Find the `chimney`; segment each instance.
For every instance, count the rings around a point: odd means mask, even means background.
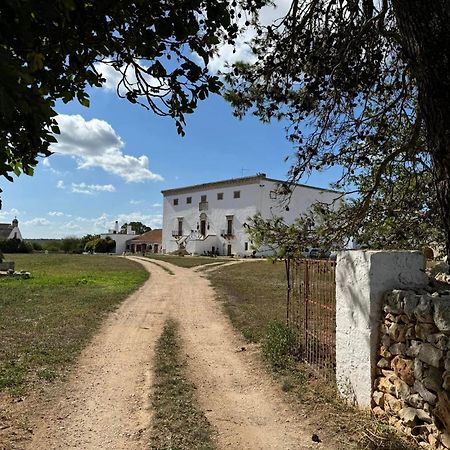
[[[133,234],[132,232],[131,225],[127,225],[127,228],[126,233],[129,234]]]
[[[118,234],[119,232],[119,225],[117,220],[115,221],[114,234]]]

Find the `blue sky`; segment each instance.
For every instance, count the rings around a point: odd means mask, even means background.
[[[231,107],[218,96],[213,96],[201,103],[195,113],[187,117],[186,137],[179,136],[171,119],[158,117],[139,106],[117,97],[114,88],[114,75],[109,74],[105,88],[90,90],[91,108],[84,108],[76,102],[56,105],[62,134],[58,138],[59,144],[53,147],[55,154],[40,162],[33,177],[20,176],[12,183],[3,181],[3,208],[0,212],[0,222],[8,222],[17,216],[23,238],[54,238],[104,232],[117,220],[121,223],[138,220],[154,228],[162,225],[162,199],[161,190],[175,187],[244,176],[262,172],[273,178],[285,179],[290,163],[283,160],[292,154],[292,145],[286,141],[283,123],[263,124],[250,115],[241,121],[233,117]],[[329,173],[318,173],[303,181],[316,186],[328,187],[335,177]],[[216,69],[231,55],[226,48],[216,62]],[[233,58],[242,57],[243,47]]]

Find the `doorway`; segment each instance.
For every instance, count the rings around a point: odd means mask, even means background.
[[[233,245],[229,244],[227,246],[227,256],[231,256],[232,254],[232,246]]]

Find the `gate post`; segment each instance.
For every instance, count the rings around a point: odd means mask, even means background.
[[[429,281],[424,271],[425,261],[422,253],[414,251],[382,251],[352,250],[340,252],[337,259],[336,274],[336,380],[339,394],[351,403],[360,407],[370,407],[373,381],[375,373],[382,297],[385,291],[392,289],[417,288],[424,287]]]

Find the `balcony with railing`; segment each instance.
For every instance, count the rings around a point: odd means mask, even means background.
[[[228,230],[222,229],[220,233],[221,237],[225,238],[226,239],[230,239],[234,238],[234,234],[232,229],[226,229]]]

